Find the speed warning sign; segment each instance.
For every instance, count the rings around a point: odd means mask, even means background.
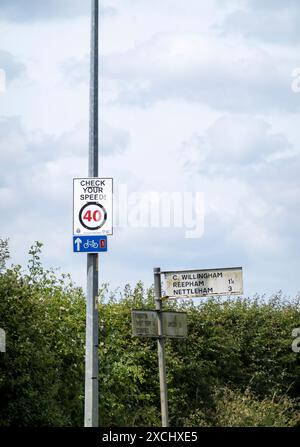
[[[73,181],[73,198],[74,210],[73,229],[74,235],[111,235],[113,232],[112,216],[113,210],[113,178],[75,178]]]

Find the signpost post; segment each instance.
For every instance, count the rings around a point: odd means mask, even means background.
[[[161,411],[162,427],[169,427],[168,410],[168,399],[167,392],[166,373],[165,350],[165,341],[163,333],[162,305],[161,286],[161,275],[160,268],[154,268],[154,288],[156,309],[157,313],[158,333],[157,343],[158,349],[159,374],[160,384]]]
[[[132,310],[132,330],[133,336],[144,337],[157,337],[159,372],[162,427],[169,427],[168,408],[168,398],[166,378],[165,337],[180,338],[185,338],[187,335],[187,316],[186,312],[172,312],[162,310],[162,294],[161,275],[164,274],[165,278],[165,294],[164,299],[173,298],[190,298],[223,295],[238,295],[243,294],[243,286],[242,267],[231,268],[177,271],[166,271],[162,272],[160,268],[154,268],[154,288],[156,311],[150,310]]]
[[[98,364],[98,312],[96,304],[98,293],[98,253],[89,253],[87,256],[87,290],[86,313],[86,346],[85,369],[85,398],[84,421],[85,427],[98,427],[99,423],[99,415]],[[99,16],[99,0],[91,0],[92,8],[91,57],[90,102],[90,124],[89,147],[89,177],[98,177],[98,38]]]
[[[0,329],[0,352],[6,352],[6,335],[5,331],[1,328]]]
[[[161,413],[162,427],[169,427],[168,412],[168,402],[166,376],[165,345],[164,347],[165,337],[176,338],[185,338],[187,335],[187,312],[162,311],[161,287],[160,280],[161,282],[160,269],[154,269],[154,281],[156,304],[156,310],[132,310],[132,335],[139,337],[148,337],[157,338],[160,387]]]
[[[86,308],[86,336],[85,359],[85,392],[84,427],[98,427],[99,422],[98,359],[98,317],[97,302],[98,292],[99,252],[107,252],[107,236],[113,234],[113,212],[112,208],[113,198],[113,178],[98,178],[99,160],[98,135],[98,49],[99,23],[99,0],[91,0],[91,55],[90,78],[90,110],[88,178],[74,178],[73,183],[73,252],[78,253],[87,253],[87,285]]]
[[[133,336],[144,337],[152,337],[157,338],[159,371],[160,389],[161,413],[162,427],[169,427],[168,408],[168,401],[166,377],[165,342],[165,337],[176,338],[185,338],[187,335],[187,316],[186,312],[163,311],[162,308],[161,283],[161,273],[160,268],[154,268],[154,286],[156,310],[132,310],[132,330]]]

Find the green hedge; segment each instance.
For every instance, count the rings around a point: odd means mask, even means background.
[[[299,408],[297,399],[300,394],[300,354],[292,352],[292,329],[300,327],[299,298],[286,300],[280,293],[268,300],[264,297],[224,299],[208,299],[164,304],[165,309],[185,310],[188,314],[188,338],[183,340],[168,339],[166,346],[170,423],[174,426],[291,426],[299,424]],[[31,248],[27,270],[18,266],[6,267],[8,252],[7,242],[2,240],[0,246],[0,327],[6,331],[7,353],[0,353],[0,426],[81,426],[83,421],[85,313],[85,300],[82,290],[75,286],[68,275],[59,275],[55,270],[44,270],[40,260],[41,244],[37,243]],[[160,407],[156,340],[131,337],[131,308],[154,308],[153,289],[145,290],[140,282],[133,290],[127,285],[122,293],[110,293],[105,285],[101,290],[99,300],[99,332],[100,422],[102,426],[160,426]]]

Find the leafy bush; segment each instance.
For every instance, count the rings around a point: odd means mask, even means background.
[[[31,250],[28,273],[22,272],[21,266],[15,266],[0,274],[0,325],[6,332],[6,353],[0,356],[0,426],[41,426],[45,425],[60,426],[82,425],[83,407],[84,351],[84,329],[85,325],[84,298],[81,290],[74,286],[68,277],[59,278],[53,271],[45,271],[40,264],[39,256],[41,245],[37,243]]]
[[[300,393],[300,356],[291,350],[291,330],[299,325],[299,297],[289,301],[279,294],[268,299],[264,297],[224,299],[217,298],[201,300],[197,306],[193,301],[165,302],[164,309],[185,310],[188,314],[188,339],[170,339],[166,341],[167,374],[170,422],[173,426],[196,425],[204,426],[223,425],[291,426],[299,424],[297,400]],[[83,422],[85,319],[85,298],[81,289],[75,286],[68,275],[59,275],[55,270],[45,270],[40,262],[41,244],[37,243],[31,248],[27,271],[19,266],[6,267],[8,256],[7,241],[0,242],[0,327],[6,331],[7,353],[0,353],[0,426],[81,426]],[[128,284],[122,293],[109,293],[107,285],[101,288],[99,296],[99,377],[100,400],[99,407],[101,426],[160,426],[159,384],[156,340],[131,337],[131,309],[154,309],[153,288],[145,290],[141,282],[133,289]]]
[[[239,390],[233,391],[227,387],[215,389],[213,396],[215,409],[207,414],[200,410],[195,411],[190,417],[185,420],[185,425],[190,426],[214,426],[237,427],[289,427],[298,425],[300,422],[300,418],[297,411],[298,405],[296,401],[286,396],[281,396],[265,397],[260,401],[255,394],[248,389],[243,392]]]

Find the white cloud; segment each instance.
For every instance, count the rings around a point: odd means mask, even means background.
[[[86,0],[48,0],[45,2],[38,0],[1,0],[0,19],[30,22],[40,20],[49,20],[64,17],[68,18],[90,14],[90,1]],[[100,14],[105,16],[115,14],[115,10],[108,6],[102,4],[100,7]]]
[[[21,125],[19,118],[5,118],[1,117],[0,120],[0,133],[1,137],[0,142],[0,151],[2,163],[1,162],[3,168],[7,169],[7,165],[13,161],[18,162],[24,153],[25,149],[25,143],[26,137]]]
[[[13,56],[10,52],[6,51],[0,49],[0,67],[5,73],[6,77],[6,81],[9,82],[13,81],[21,77],[25,74],[25,68],[24,64],[20,62],[17,58]]]
[[[172,269],[243,265],[246,293],[275,291],[278,287],[292,293],[298,290],[297,280],[299,255],[299,139],[298,126],[299,96],[291,91],[291,72],[299,63],[299,51],[292,38],[298,15],[291,15],[296,2],[260,1],[233,0],[229,2],[189,0],[188,5],[180,0],[111,0],[106,3],[119,13],[111,20],[103,20],[100,32],[100,114],[100,175],[113,176],[116,183],[126,183],[131,192],[156,191],[204,191],[206,207],[205,232],[201,239],[187,240],[182,229],[117,229],[109,242],[109,252],[101,257],[100,281],[110,281],[113,287],[142,279],[149,285],[153,280],[152,269],[155,265]],[[63,1],[54,9],[54,2],[39,2],[32,14],[33,1],[1,2],[1,47],[24,62],[31,81],[30,86],[12,84],[0,101],[2,119],[0,125],[0,192],[1,234],[10,236],[15,260],[23,262],[25,250],[36,239],[46,242],[43,259],[47,265],[60,265],[64,271],[71,271],[75,280],[84,286],[86,272],[85,257],[72,254],[72,176],[87,174],[88,131],[89,27],[89,2]],[[233,23],[223,36],[219,34],[225,19],[241,8],[253,19],[253,7],[256,11],[257,35],[252,33],[253,23],[243,23],[244,30],[238,31]],[[276,26],[276,36],[259,36],[267,16]]]
[[[16,191],[12,188],[0,187],[0,202],[8,202],[10,206],[14,206],[16,201]]]
[[[70,202],[72,194],[72,177],[79,177],[86,174],[88,167],[87,159],[88,151],[88,126],[82,122],[73,131],[64,134],[58,138],[38,132],[25,132],[19,118],[13,117],[0,119],[0,149],[1,163],[0,167],[1,177],[0,181],[1,193],[0,209],[13,213],[11,207],[12,197],[20,212],[24,215],[34,209],[44,213],[54,218],[60,210]],[[114,129],[107,125],[100,125],[104,137],[100,138],[101,154],[108,157],[115,153],[120,153],[125,150],[129,140],[128,134],[122,130]]]
[[[249,0],[243,8],[234,11],[226,17],[220,29],[226,34],[240,34],[248,38],[254,38],[260,41],[264,41],[283,44],[290,43],[299,43],[300,39],[298,29],[299,31],[300,21],[299,2],[296,0],[283,1],[277,0],[258,1],[260,0]]]
[[[90,70],[89,72],[90,60],[90,56],[86,55],[85,57],[81,59],[72,58],[66,59],[61,65],[60,63],[60,68],[64,77],[66,87],[73,87],[83,82],[85,83],[89,82]]]
[[[219,168],[222,172],[228,172],[228,169],[238,169],[240,164],[242,169],[245,165],[254,166],[271,158],[284,158],[285,152],[289,156],[294,155],[289,150],[291,146],[284,134],[274,132],[269,124],[264,120],[247,115],[228,115],[221,117],[210,126],[203,135],[194,134],[191,141],[185,143],[183,156],[186,166],[194,167],[195,170],[200,171]]]
[[[191,176],[193,185],[201,185],[206,198],[206,211],[208,218],[213,221],[214,233],[219,229],[218,233],[222,239],[223,228],[230,228],[230,234],[226,237],[234,244],[238,244],[240,250],[245,252],[252,256],[269,256],[283,252],[288,249],[289,243],[286,237],[287,233],[287,219],[293,219],[293,226],[299,219],[298,213],[299,201],[299,190],[297,186],[298,176],[297,172],[300,164],[300,151],[293,148],[284,134],[275,132],[269,124],[261,119],[254,118],[249,116],[228,115],[220,118],[213,123],[203,135],[194,134],[190,141],[185,143],[181,155],[184,166]],[[210,230],[206,223],[206,232]],[[275,154],[281,154],[275,158]],[[292,165],[294,169],[288,169]]]
[[[253,44],[248,43],[242,39],[218,38],[202,34],[160,34],[128,51],[104,56],[101,63],[103,67],[102,71],[104,78],[115,81],[119,101],[123,104],[135,104],[149,107],[153,102],[172,98],[204,103],[216,109],[254,112],[260,110],[266,111],[273,110],[299,110],[300,103],[290,88],[290,76],[291,68],[296,66],[298,58],[285,54],[279,55]]]
[[[89,137],[89,126],[87,121],[80,122],[70,131],[64,133],[53,141],[50,141],[50,143],[59,157],[80,155],[81,156],[86,157],[88,153]],[[124,130],[115,128],[105,122],[101,121],[99,123],[99,151],[102,156],[111,156],[114,154],[119,154],[127,150],[130,143],[130,133]]]
[[[264,0],[266,1],[262,2],[259,0],[248,0],[249,7],[250,6],[254,8],[258,11],[261,9],[265,10],[280,9],[278,10],[287,9],[296,6],[298,6],[298,0],[286,0],[283,2],[280,0]]]

